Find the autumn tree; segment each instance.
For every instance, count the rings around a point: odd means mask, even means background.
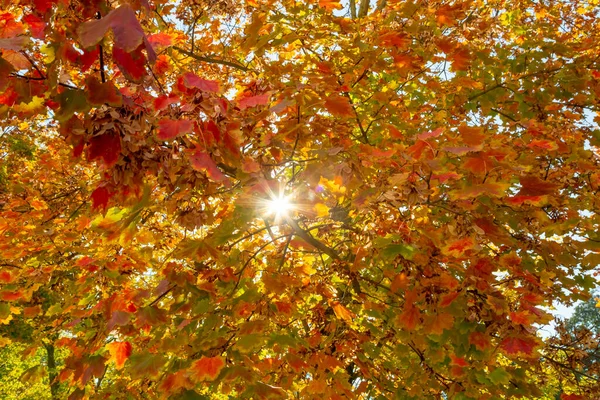
[[[53,398],[188,398],[230,396],[234,398],[530,398],[557,394],[566,399],[588,398],[598,393],[598,374],[574,378],[567,354],[596,343],[543,339],[535,330],[552,320],[547,307],[589,298],[600,253],[598,228],[600,51],[597,0],[506,1],[288,0],[205,1],[2,0],[0,18],[0,217],[0,343],[65,354],[64,360],[45,370]],[[564,385],[553,394],[542,392],[557,371],[564,375]]]

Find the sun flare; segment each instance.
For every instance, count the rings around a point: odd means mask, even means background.
[[[284,216],[293,209],[293,205],[290,202],[288,196],[279,195],[278,197],[275,197],[269,201],[268,206],[268,212],[278,217]]]

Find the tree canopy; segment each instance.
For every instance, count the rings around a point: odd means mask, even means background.
[[[597,337],[575,342],[569,334],[544,339],[537,330],[552,320],[549,306],[590,299],[600,258],[600,129],[600,31],[598,0],[491,1],[311,0],[130,0],[0,0],[0,345],[21,347],[25,356],[44,352],[46,369],[29,370],[24,378],[46,380],[52,398],[101,398],[406,399],[591,398],[599,393],[598,374],[570,355],[597,347]]]

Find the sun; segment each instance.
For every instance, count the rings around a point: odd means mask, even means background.
[[[276,216],[277,217],[282,217],[287,215],[289,211],[290,211],[294,208],[289,199],[289,196],[285,196],[281,194],[281,195],[272,198],[268,203],[268,213]]]

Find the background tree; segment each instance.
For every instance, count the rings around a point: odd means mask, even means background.
[[[2,339],[66,353],[63,364],[47,371],[54,396],[156,398],[209,395],[242,398],[483,398],[540,397],[549,380],[559,376],[563,398],[584,398],[597,393],[597,376],[580,368],[581,357],[595,342],[539,338],[534,327],[552,320],[544,307],[586,299],[596,282],[588,272],[598,267],[599,135],[597,125],[599,83],[598,10],[594,2],[418,1],[307,2],[282,0],[147,2],[4,0],[0,20],[0,106],[3,162],[0,177],[0,301],[8,330],[23,325],[31,333]]]

